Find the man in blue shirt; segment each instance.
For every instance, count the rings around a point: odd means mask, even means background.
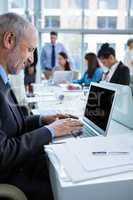
[[[44,72],[46,79],[49,79],[52,74],[52,72],[53,68],[57,66],[58,64],[57,58],[59,53],[62,52],[63,52],[67,53],[65,48],[63,44],[55,42],[57,41],[58,34],[56,32],[52,31],[51,33],[50,31],[50,41],[51,41],[50,43],[46,43],[42,49],[40,57],[40,62],[43,73]]]

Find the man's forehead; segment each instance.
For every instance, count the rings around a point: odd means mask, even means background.
[[[27,42],[28,43],[32,45],[33,46],[37,46],[38,39],[37,32],[34,26],[29,26],[25,32],[25,38],[24,38]]]

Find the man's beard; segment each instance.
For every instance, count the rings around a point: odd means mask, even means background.
[[[8,66],[11,75],[12,74],[15,75],[13,74],[18,74],[19,70],[20,71],[18,66],[20,62],[19,50],[16,46],[16,49],[15,47],[13,51],[12,49],[12,53],[11,51],[9,58],[8,56],[9,59],[8,60],[9,66],[8,64],[9,68]]]

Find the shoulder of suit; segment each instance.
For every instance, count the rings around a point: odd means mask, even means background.
[[[129,70],[128,66],[127,66],[120,61],[118,65],[118,68],[122,70]]]

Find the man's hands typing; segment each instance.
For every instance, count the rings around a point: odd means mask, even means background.
[[[76,132],[80,131],[83,126],[83,124],[78,120],[70,118],[66,118],[68,119],[63,119],[57,120],[46,127],[54,129],[55,135],[55,137],[59,137],[67,135],[70,135],[74,133],[75,132]]]
[[[66,119],[67,118],[78,119],[78,117],[68,114],[57,114],[53,115],[43,116],[41,118],[42,123],[46,125],[48,125],[59,119]]]

